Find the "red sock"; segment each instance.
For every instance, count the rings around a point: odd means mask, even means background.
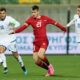
[[[41,61],[40,61],[38,65],[39,66],[47,70],[48,70],[48,66],[44,63]]]
[[[43,60],[48,66],[50,64],[47,58],[45,57],[47,56],[44,56]]]

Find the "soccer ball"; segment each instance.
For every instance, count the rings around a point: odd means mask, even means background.
[[[0,64],[1,66],[3,62],[1,58],[0,59]]]

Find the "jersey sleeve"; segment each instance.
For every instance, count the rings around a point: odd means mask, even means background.
[[[12,27],[19,27],[20,25],[20,23],[16,20],[14,18],[10,17],[10,22],[12,25]]]
[[[74,17],[67,25],[67,27],[69,27],[73,24],[75,24],[75,15]]]
[[[46,16],[45,17],[47,20],[47,24],[55,24],[56,22],[56,21]]]
[[[61,25],[54,20],[48,17],[46,17],[47,21],[47,24],[51,24],[55,25],[59,28],[64,31],[66,31],[66,28]]]

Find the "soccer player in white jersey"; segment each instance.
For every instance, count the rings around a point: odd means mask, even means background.
[[[6,9],[4,8],[0,8],[0,56],[3,61],[4,73],[5,75],[8,71],[8,70],[6,62],[6,57],[4,53],[6,50],[6,48],[11,51],[13,55],[17,60],[20,64],[23,71],[25,75],[27,75],[27,71],[21,58],[20,55],[19,56],[16,48],[16,37],[15,37],[13,33],[13,35],[9,35],[9,32],[14,30],[14,29],[20,25],[20,23],[10,16],[6,16]]]
[[[77,14],[75,14],[73,19],[67,24],[67,27],[72,26],[70,25],[75,24],[75,28],[76,36],[77,39],[76,39],[79,44],[80,42],[80,4],[77,8]]]

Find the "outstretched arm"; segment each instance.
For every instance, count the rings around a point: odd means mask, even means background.
[[[57,22],[53,24],[55,25],[65,32],[66,32],[66,27],[64,27],[58,23]]]
[[[69,27],[73,24],[75,23],[75,19],[72,19],[67,25],[67,27]]]
[[[25,24],[23,25],[19,28],[17,29],[13,32],[12,32],[8,34],[20,33],[21,32],[28,27],[28,24],[27,23],[23,23]]]
[[[71,26],[71,25],[75,23],[75,19],[73,19],[65,26],[66,28],[66,29]]]
[[[9,15],[10,22],[10,26],[11,24],[10,29],[10,30],[14,30],[21,25],[20,24],[20,23],[12,17],[10,16]]]
[[[52,24],[58,27],[65,32],[66,31],[66,27],[64,27],[54,20],[46,16],[47,22],[47,24]]]

